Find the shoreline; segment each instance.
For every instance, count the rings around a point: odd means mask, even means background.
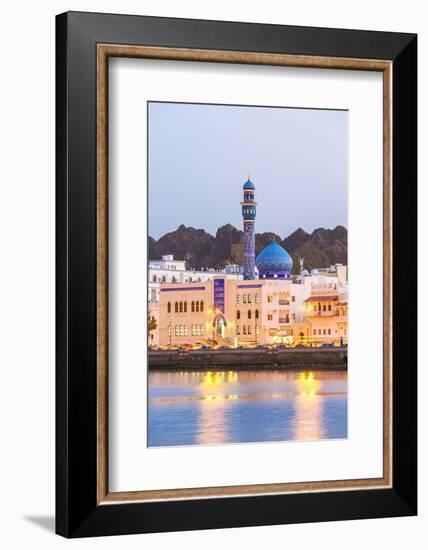
[[[191,371],[258,370],[262,371],[271,370],[286,370],[290,371],[317,370],[347,371],[347,348],[324,348],[260,349],[252,349],[205,350],[179,351],[149,351],[148,356],[149,371],[174,371],[187,370]]]

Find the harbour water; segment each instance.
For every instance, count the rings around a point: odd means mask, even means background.
[[[149,447],[284,441],[291,440],[314,440],[347,438],[347,373],[342,371],[232,371],[208,371],[153,371],[149,373],[148,407],[148,443]]]

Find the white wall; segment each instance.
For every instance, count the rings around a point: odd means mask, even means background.
[[[426,547],[427,519],[427,484],[425,470],[420,471],[420,517],[412,518],[284,526],[83,540],[70,543],[52,534],[54,502],[54,14],[70,9],[183,17],[412,32],[419,32],[420,87],[426,79],[428,23],[421,0],[409,0],[405,3],[392,0],[361,0],[350,2],[309,0],[293,2],[234,0],[217,0],[208,4],[199,0],[130,1],[92,0],[78,2],[74,0],[41,2],[8,2],[3,4],[0,22],[0,38],[2,45],[0,100],[0,136],[1,142],[0,187],[2,194],[0,202],[0,365],[2,376],[0,387],[0,420],[1,424],[0,457],[0,545],[5,548],[59,548],[68,543],[80,548],[138,548],[145,544],[152,549],[172,546],[178,548],[257,548],[270,546],[307,548],[356,549],[378,545],[390,549]],[[422,438],[427,409],[422,397],[428,391],[426,374],[420,371],[420,465],[426,457],[426,438]],[[426,151],[422,138],[426,128],[426,110],[420,105],[420,162],[423,164],[422,151]],[[427,195],[420,186],[420,212]],[[419,174],[421,183],[424,179],[422,165]]]

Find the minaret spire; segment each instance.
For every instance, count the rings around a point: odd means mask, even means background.
[[[255,230],[256,208],[257,203],[255,201],[255,186],[251,181],[248,173],[248,179],[243,186],[243,200],[241,203],[243,220],[244,240],[244,280],[253,280],[255,277]]]

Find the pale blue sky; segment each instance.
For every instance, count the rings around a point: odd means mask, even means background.
[[[243,185],[249,175],[256,187],[257,212],[256,232],[272,231],[284,238],[300,226],[309,232],[318,227],[332,228],[339,224],[347,227],[347,186],[348,116],[346,111],[182,104],[150,102],[149,107],[149,234],[157,239],[182,224],[204,229],[212,234],[222,225],[229,223],[240,229],[242,225],[240,205]]]

